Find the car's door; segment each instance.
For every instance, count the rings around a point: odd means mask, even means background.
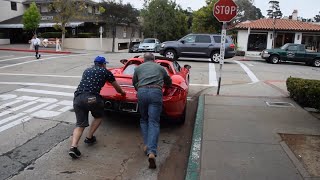
[[[301,62],[306,62],[307,60],[305,46],[303,45],[298,45],[297,48],[298,46],[297,52],[296,50],[295,57],[296,61]]]
[[[287,54],[286,52],[286,61],[297,61],[296,52],[297,54],[298,49],[298,45],[289,45],[286,50]]]
[[[155,41],[156,45],[155,43],[155,49],[157,53],[160,49],[161,43],[159,39],[156,39]]]
[[[207,35],[197,35],[196,40],[196,44],[193,49],[195,49],[192,51],[198,52],[199,55],[204,56],[210,56],[210,48],[208,47],[213,46],[211,36]]]
[[[195,55],[198,53],[196,52],[194,52],[194,48],[196,44],[196,35],[191,35],[193,34],[189,35],[188,35],[181,39],[179,43],[179,47],[180,53],[182,56],[186,56]]]

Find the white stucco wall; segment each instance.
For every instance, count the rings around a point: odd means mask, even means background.
[[[271,31],[268,32],[267,43],[267,49],[272,49],[273,37],[274,39],[273,32]]]
[[[0,22],[18,16],[22,15],[24,13],[25,9],[24,5],[22,3],[23,0],[16,0],[13,2],[17,2],[17,11],[13,10],[11,10],[11,2],[9,1],[0,0]]]
[[[0,39],[0,45],[5,45],[10,44],[10,39]]]
[[[301,44],[302,42],[302,32],[296,32],[295,35],[294,43],[297,44]]]
[[[102,38],[102,49],[100,46],[100,38],[66,38],[64,42],[64,47],[67,48],[73,49],[92,50],[101,50],[109,52],[113,51],[112,50],[112,38]],[[120,39],[116,38],[115,41],[115,52],[118,52],[118,43],[129,43],[130,41],[130,39]]]
[[[247,51],[248,39],[248,31],[246,30],[239,30],[237,36],[237,42],[238,50],[241,51]]]

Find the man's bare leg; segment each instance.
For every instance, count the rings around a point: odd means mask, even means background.
[[[78,145],[78,143],[80,139],[85,128],[83,127],[76,127],[73,132],[72,145],[70,146],[75,147],[79,146]]]
[[[91,125],[88,133],[87,138],[91,139],[93,136],[93,135],[97,129],[100,125],[103,119],[104,118],[95,118]]]

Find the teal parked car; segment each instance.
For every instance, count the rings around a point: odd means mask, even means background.
[[[264,59],[269,63],[276,64],[282,62],[290,61],[293,62],[303,62],[311,66],[320,67],[320,53],[314,52],[312,52],[308,50],[306,50],[305,45],[301,44],[296,44],[288,43],[278,49],[267,49],[263,51],[262,50],[261,57]]]

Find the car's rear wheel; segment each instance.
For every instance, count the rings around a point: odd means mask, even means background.
[[[212,52],[211,57],[211,62],[214,63],[219,63],[220,59],[220,53],[218,52]]]
[[[275,55],[273,55],[271,56],[269,61],[273,64],[277,64],[281,61],[280,60],[279,56]]]
[[[320,59],[316,59],[314,60],[312,65],[315,67],[320,67]]]
[[[164,54],[165,57],[168,58],[175,60],[177,59],[177,54],[174,50],[170,49],[168,50],[166,50]]]

